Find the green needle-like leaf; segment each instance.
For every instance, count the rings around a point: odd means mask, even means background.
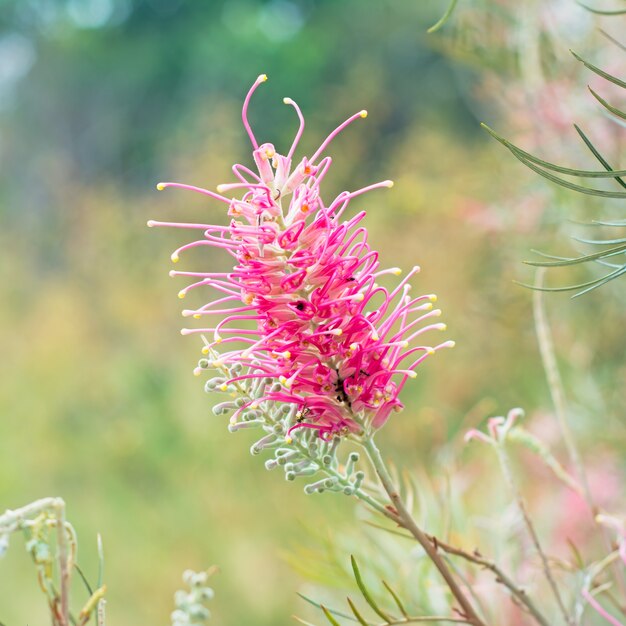
[[[82,570],[78,565],[79,564],[74,563],[74,567],[78,573],[80,577],[88,592],[89,596],[93,596],[93,590],[84,574]]]
[[[575,294],[573,297],[579,297],[617,278],[626,273],[626,264],[616,271],[606,275],[600,280],[596,283],[585,289]]]
[[[325,606],[321,605],[322,610],[324,613],[329,622],[332,626],[341,626],[339,623]]]
[[[626,10],[602,10],[596,9],[580,2],[577,2],[581,7],[595,14],[607,16],[623,15],[626,14]]]
[[[352,554],[351,556],[351,562],[354,575],[357,584],[364,598],[375,613],[388,622],[394,621],[390,617],[381,610],[371,596],[363,580],[355,558]]]
[[[591,224],[595,225],[614,227],[626,227],[626,220],[609,221],[593,220]]]
[[[571,291],[583,288],[583,290],[575,294],[571,297],[578,297],[588,292],[601,286],[625,273],[626,273],[626,265],[625,265],[612,272],[592,281],[575,285],[571,285],[562,287],[540,287],[516,281],[512,281],[521,286],[531,289],[548,292],[562,292]]]
[[[387,582],[383,580],[382,583],[390,594],[391,595],[403,616],[408,619],[409,616],[405,608],[396,592],[395,592]]]
[[[608,172],[612,172],[616,181],[623,187],[626,188],[626,183],[621,180],[619,172],[616,173],[610,165],[606,160],[595,147],[591,141],[577,124],[574,124],[574,128],[588,148],[596,158],[605,168]]]
[[[297,591],[297,595],[310,604],[314,606],[319,609],[325,610],[334,615],[356,622],[356,620],[353,616],[334,609],[329,609],[301,593]]]
[[[363,618],[354,604],[350,597],[347,597],[347,601],[351,609],[357,620],[361,625],[362,626],[370,626],[367,621]]]
[[[520,155],[516,150],[511,150],[511,151],[515,157],[532,170],[541,176],[559,185],[574,191],[585,194],[614,199],[622,199],[626,198],[626,192],[618,192],[606,191],[592,188],[588,188],[569,182],[545,171]]]
[[[626,89],[626,82],[625,82],[606,72],[594,65],[588,62],[581,57],[572,50],[570,50],[574,57],[582,63],[589,69],[600,76],[613,83],[625,89]]]
[[[427,33],[431,33],[435,32],[441,28],[448,21],[452,14],[457,4],[458,0],[451,0],[449,5],[444,14],[434,25],[427,29]]]
[[[573,237],[574,240],[583,243],[593,245],[617,245],[621,244],[626,243],[626,238],[608,239],[604,240],[592,239],[581,238],[577,237]]]
[[[613,248],[575,258],[549,262],[524,261],[525,264],[533,266],[546,267],[559,267],[578,264],[598,259],[611,257],[626,251],[626,243]]]
[[[525,151],[496,133],[492,128],[481,122],[481,126],[498,141],[506,147],[513,153],[517,153],[525,159],[546,168],[563,174],[580,177],[593,178],[614,178],[617,176],[626,176],[626,170],[612,170],[608,171],[586,170],[581,170],[569,168],[557,165],[539,158]]]
[[[610,104],[595,92],[592,88],[588,86],[588,88],[591,93],[596,100],[611,113],[616,116],[622,119],[626,120],[626,112],[622,111],[616,107],[615,107]]]
[[[599,29],[601,34],[610,41],[623,50],[626,51],[626,47],[613,37],[605,31],[603,29]]]

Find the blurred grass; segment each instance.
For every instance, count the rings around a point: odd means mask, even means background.
[[[253,104],[252,119],[262,138],[284,146],[296,126],[291,110],[279,103],[284,94],[298,99],[309,121],[304,147],[310,150],[344,116],[365,106],[371,116],[347,131],[331,150],[336,163],[326,194],[388,178],[396,180],[394,190],[365,197],[357,206],[368,209],[371,238],[387,266],[423,266],[413,290],[437,293],[456,348],[431,359],[407,391],[407,410],[393,419],[381,434],[388,454],[413,467],[429,467],[442,447],[489,413],[520,405],[533,411],[550,409],[533,333],[530,293],[510,281],[529,275],[519,263],[530,246],[552,246],[563,210],[555,205],[536,218],[526,216],[523,202],[503,204],[514,193],[546,187],[504,157],[499,147],[477,133],[445,61],[424,46],[419,33],[438,4],[426,2],[420,11],[389,2],[371,13],[357,10],[358,3],[318,2],[301,31],[285,43],[266,43],[260,68],[250,60],[252,42],[230,30],[213,42],[193,21],[199,19],[210,33],[218,2],[203,10],[181,2],[176,13],[165,17],[139,3],[125,24],[102,30],[73,29],[32,35],[43,54],[14,96],[25,108],[3,110],[7,144],[16,148],[3,173],[0,244],[0,342],[3,366],[0,382],[0,506],[14,507],[43,495],[63,495],[80,536],[80,563],[93,580],[95,573],[95,535],[100,531],[105,541],[109,623],[166,623],[182,570],[217,564],[215,623],[281,625],[301,606],[294,593],[299,583],[280,553],[307,541],[307,528],[347,529],[355,525],[354,503],[330,494],[310,498],[247,453],[254,434],[229,435],[191,371],[199,355],[196,340],[179,336],[179,283],[167,277],[170,251],[185,240],[182,233],[146,229],[146,219],[225,221],[219,207],[182,192],[154,192],[159,177],[209,186],[228,180],[230,163],[250,160],[238,117],[241,95],[261,69],[273,77]],[[593,455],[597,445],[609,446],[623,464],[625,434],[623,420],[623,290],[611,285],[601,293],[572,303],[566,296],[547,299],[559,353],[574,406],[575,427]],[[0,568],[0,620],[8,626],[44,620],[43,603],[37,607],[34,575],[16,540]],[[225,266],[225,259],[208,255],[184,258],[181,265]],[[123,115],[113,105],[130,92],[140,104]],[[162,56],[169,58],[166,87],[156,88]],[[176,75],[181,54],[188,64],[184,79]],[[333,74],[337,46],[347,55]],[[124,123],[100,115],[109,105]],[[11,28],[24,31],[24,18],[12,17]],[[96,90],[110,88],[104,103]],[[140,115],[154,95],[145,120]]]

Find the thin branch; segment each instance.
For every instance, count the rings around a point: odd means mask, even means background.
[[[447,565],[426,535],[419,527],[407,509],[390,477],[379,450],[371,437],[364,437],[362,444],[368,454],[382,485],[387,493],[395,510],[396,515],[403,525],[417,540],[423,548],[430,559],[439,571],[462,610],[463,617],[474,626],[486,626],[484,621],[479,617],[471,604],[457,583]]]
[[[514,582],[495,562],[484,557],[476,550],[472,553],[468,552],[464,550],[441,541],[433,536],[428,536],[429,540],[439,549],[448,554],[456,556],[489,570],[496,576],[496,582],[500,583],[507,587],[513,596],[525,605],[538,624],[542,626],[551,626],[544,616],[543,616],[527,593]]]
[[[599,511],[594,502],[584,465],[568,422],[564,389],[556,359],[552,334],[545,310],[541,289],[543,285],[545,270],[541,269],[537,272],[535,286],[539,289],[534,292],[533,301],[533,308],[535,328],[543,366],[554,406],[558,424],[571,462],[574,467],[580,483],[583,489],[583,496],[594,522]],[[626,581],[621,567],[614,566],[614,572],[623,597],[626,596]],[[606,527],[601,527],[601,531],[605,545],[609,551],[612,549],[610,536]]]
[[[57,498],[55,504],[55,508],[57,515],[57,537],[60,585],[61,615],[64,626],[69,626],[69,590],[70,572],[66,526],[65,507],[65,503],[61,498]]]
[[[495,448],[505,480],[511,492],[515,502],[522,516],[525,525],[532,542],[541,560],[544,573],[558,605],[566,624],[573,624],[571,617],[568,613],[552,573],[548,559],[541,546],[536,530],[528,512],[524,501],[514,480],[507,454],[504,446],[505,441],[495,446]]]

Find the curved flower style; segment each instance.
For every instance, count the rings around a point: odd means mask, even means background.
[[[176,187],[195,191],[227,204],[231,222],[226,226],[203,224],[183,224],[149,221],[148,226],[169,226],[200,230],[203,237],[176,250],[171,258],[176,263],[181,252],[199,246],[221,247],[236,260],[232,273],[172,271],[171,275],[191,276],[198,279],[179,293],[181,299],[192,288],[209,286],[222,296],[196,310],[184,310],[183,315],[199,319],[220,319],[201,328],[183,329],[182,334],[200,333],[206,335],[204,353],[214,356],[217,345],[233,347],[211,362],[201,362],[200,367],[238,366],[221,388],[243,381],[262,381],[262,392],[239,408],[231,422],[236,423],[237,415],[264,400],[298,407],[287,435],[296,429],[313,429],[323,440],[382,426],[392,412],[404,407],[397,396],[420,363],[440,348],[453,346],[451,340],[435,346],[411,344],[428,330],[445,329],[445,324],[429,322],[441,312],[432,308],[435,295],[409,296],[409,279],[420,270],[415,266],[391,292],[376,281],[386,274],[400,275],[399,268],[379,269],[378,253],[369,247],[363,211],[341,222],[350,201],[368,191],[393,185],[388,180],[351,192],[342,192],[327,206],[322,199],[321,186],[332,158],[323,156],[331,140],[353,121],[366,117],[366,110],[355,114],[336,128],[312,156],[292,165],[293,156],[305,126],[298,104],[285,97],[284,102],[294,108],[301,124],[287,155],[279,155],[271,143],[258,144],[247,119],[247,109],[254,90],[268,78],[261,74],[247,94],[242,111],[243,124],[252,143],[257,173],[239,164],[232,169],[239,182],[217,186],[217,192],[176,183],[160,183],[157,188]]]

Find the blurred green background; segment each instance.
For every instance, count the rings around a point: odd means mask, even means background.
[[[281,103],[285,95],[299,102],[308,121],[302,151],[314,149],[338,121],[365,107],[370,117],[348,129],[330,150],[335,162],[326,195],[392,177],[395,189],[366,196],[354,208],[367,208],[372,243],[381,250],[384,266],[423,267],[414,291],[437,293],[456,348],[431,359],[406,391],[407,410],[389,422],[382,436],[387,455],[410,468],[437,468],[442,445],[464,454],[460,435],[486,417],[519,405],[538,416],[552,410],[534,338],[530,292],[513,284],[513,279],[532,281],[533,273],[519,262],[534,247],[571,254],[566,217],[601,216],[600,205],[569,192],[557,193],[522,167],[478,128],[483,119],[511,134],[518,129],[498,90],[485,91],[485,68],[446,42],[446,34],[425,35],[445,8],[440,1],[364,0],[4,0],[0,5],[0,449],[0,509],[13,508],[44,495],[62,495],[80,538],[80,560],[88,577],[95,577],[95,536],[101,532],[105,542],[109,624],[166,623],[182,570],[217,564],[215,622],[227,626],[288,624],[292,613],[306,613],[295,592],[302,583],[283,556],[306,540],[310,528],[355,533],[355,503],[335,495],[308,496],[247,453],[254,434],[228,434],[223,418],[213,416],[201,382],[190,374],[200,353],[197,339],[179,336],[179,283],[168,277],[170,252],[187,240],[184,233],[146,229],[146,219],[225,222],[221,207],[184,192],[155,192],[158,180],[177,180],[209,187],[231,180],[230,164],[251,162],[248,141],[239,119],[243,95],[260,72],[271,78],[254,96],[250,116],[258,138],[286,149],[297,127],[293,111]],[[624,288],[617,282],[574,302],[565,294],[546,299],[578,432],[590,459],[608,455],[624,468]],[[0,565],[0,621],[7,626],[44,623],[46,610],[27,556],[17,539]],[[547,128],[545,149],[569,157],[567,133]],[[186,267],[226,266],[223,258],[208,256],[185,259]],[[557,61],[572,71],[564,41]]]

